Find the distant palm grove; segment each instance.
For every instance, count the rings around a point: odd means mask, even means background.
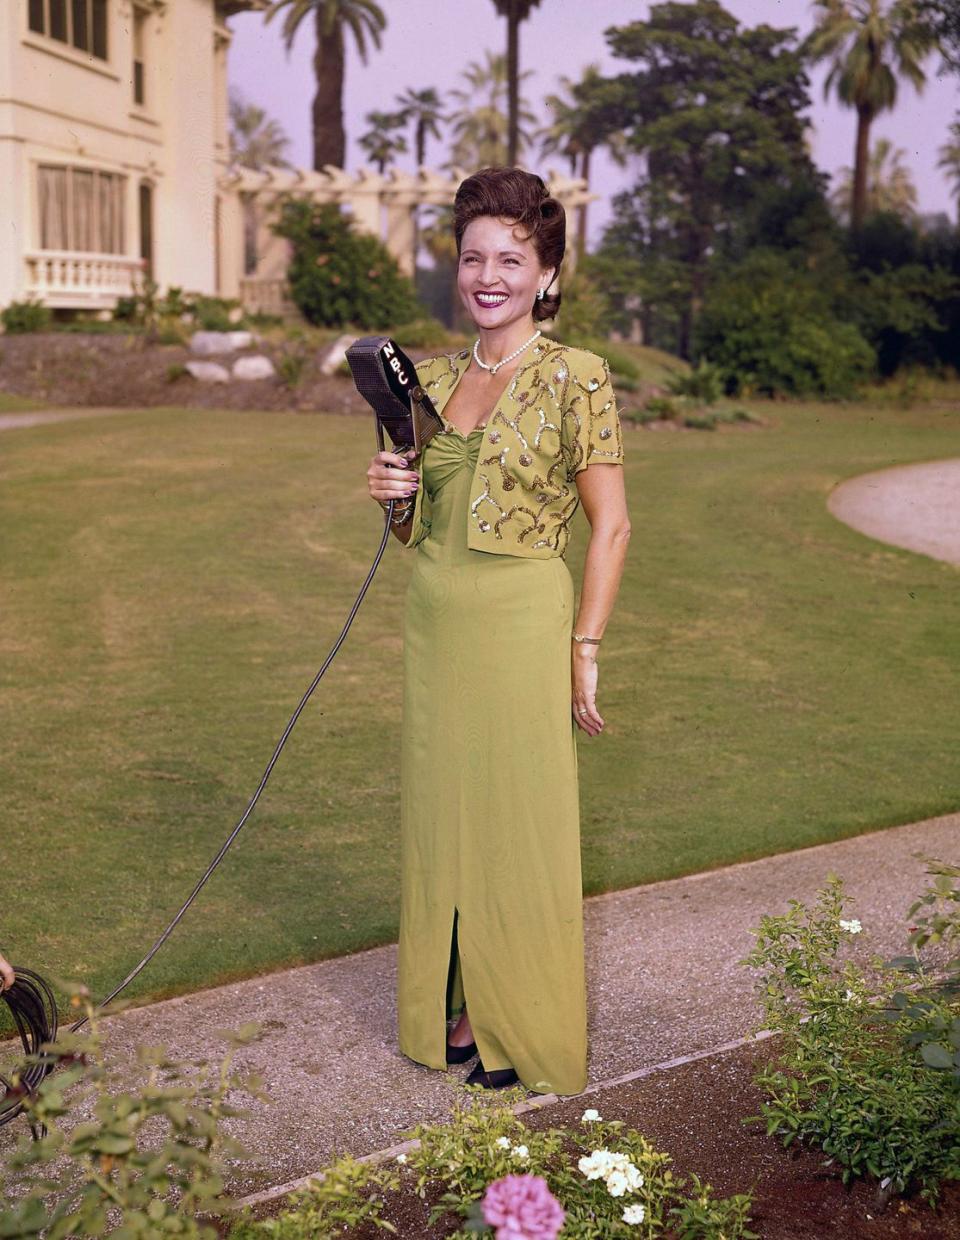
[[[810,0],[816,25],[804,40],[792,29],[744,26],[717,0],[652,3],[648,18],[604,31],[621,70],[609,76],[588,65],[578,82],[563,77],[537,110],[524,95],[523,25],[531,12],[565,0],[491,0],[505,22],[505,51],[489,49],[463,67],[460,87],[447,96],[422,81],[371,109],[357,143],[381,173],[396,164],[470,170],[494,163],[519,162],[534,169],[552,155],[589,184],[592,153],[602,147],[637,177],[613,202],[613,217],[595,251],[586,253],[586,206],[568,233],[580,256],[576,277],[566,282],[557,330],[595,336],[619,333],[716,368],[728,392],[840,396],[852,393],[858,383],[912,367],[944,371],[960,364],[960,114],[944,117],[938,167],[958,202],[958,214],[921,216],[903,153],[873,135],[873,121],[909,91],[922,91],[930,72],[960,73],[960,5],[954,0]],[[308,17],[315,28],[314,167],[343,166],[346,146],[342,106],[344,60],[352,48],[365,62],[379,49],[391,6],[371,0],[273,0],[265,20],[281,15],[288,48]],[[826,92],[857,113],[856,140],[850,164],[831,185],[809,156],[810,68],[826,64]],[[254,166],[284,162],[285,137],[263,113],[233,101],[234,158]],[[435,266],[422,274],[418,289],[432,311],[450,315],[430,293],[450,285],[454,263],[447,209],[427,208],[417,231]]]

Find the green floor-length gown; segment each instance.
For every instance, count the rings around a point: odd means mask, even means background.
[[[574,583],[562,557],[534,559],[472,550],[466,545],[470,485],[484,431],[479,427],[466,437],[449,425],[426,445],[420,461],[421,482],[431,503],[431,531],[415,549],[404,615],[404,730],[401,765],[401,904],[398,965],[399,1050],[417,1062],[445,1071],[446,1021],[465,1005],[485,1069],[514,1068],[523,1084],[534,1092],[578,1093],[586,1086],[587,1033],[576,743],[571,708],[570,640],[574,613]]]

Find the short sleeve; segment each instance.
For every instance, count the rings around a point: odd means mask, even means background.
[[[568,481],[588,465],[601,462],[622,464],[624,460],[622,430],[608,365],[605,359],[595,354],[584,351],[576,366],[571,368],[571,385],[562,425],[562,447],[567,466]]]

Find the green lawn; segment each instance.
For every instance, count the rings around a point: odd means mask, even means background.
[[[369,420],[349,417],[156,410],[4,433],[0,448],[2,753],[3,899],[0,942],[16,961],[104,992],[136,961],[176,908],[240,814],[295,703],[335,638],[372,559],[382,527],[363,475],[375,443]],[[642,884],[960,808],[960,753],[955,686],[960,656],[956,569],[876,543],[833,521],[824,500],[838,479],[895,463],[956,455],[960,420],[954,411],[782,405],[764,407],[771,429],[678,434],[625,431],[633,539],[621,596],[601,654],[602,739],[580,741],[583,855],[586,893]],[[393,544],[342,651],[295,731],[256,814],[203,896],[132,993],[165,994],[392,941],[397,930],[397,814],[402,647],[396,629],[412,555]],[[587,529],[581,513],[569,564],[578,583]]]

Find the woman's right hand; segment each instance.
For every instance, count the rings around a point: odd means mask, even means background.
[[[415,448],[409,448],[405,455],[385,450],[377,452],[371,460],[367,473],[369,493],[378,503],[385,504],[392,500],[402,501],[409,496],[415,495],[419,480],[417,472],[410,468],[415,454]]]

